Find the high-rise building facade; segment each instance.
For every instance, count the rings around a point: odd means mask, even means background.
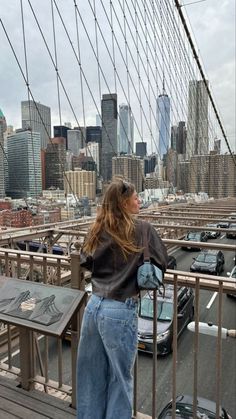
[[[7,141],[8,169],[8,175],[9,189],[6,194],[13,198],[19,198],[36,197],[41,195],[42,189],[41,164],[41,156],[40,133],[29,130],[20,129],[8,136]]]
[[[48,145],[45,154],[45,188],[47,189],[51,187],[60,188],[58,189],[63,189],[64,183],[64,172],[66,169],[66,143],[64,137],[58,137],[52,139]]]
[[[77,170],[65,172],[64,185],[65,193],[68,194],[74,193],[78,198],[86,197],[91,200],[95,200],[96,194],[96,174],[94,171]]]
[[[113,179],[117,177],[121,177],[125,179],[134,184],[137,192],[141,192],[143,189],[144,174],[143,173],[143,161],[139,157],[127,155],[122,156],[117,156],[112,158],[112,175]]]
[[[89,142],[87,145],[87,156],[91,156],[96,164],[97,173],[99,174],[100,172],[100,165],[99,148],[99,144],[96,142]]]
[[[53,132],[54,138],[61,137],[63,137],[65,139],[66,143],[66,149],[68,149],[68,147],[67,132],[71,129],[68,126],[64,125],[53,126]]]
[[[144,174],[146,177],[146,174],[154,173],[155,172],[158,161],[157,155],[155,154],[151,154],[153,155],[145,156],[144,159]]]
[[[164,93],[160,95],[159,95],[157,99],[157,107],[158,139],[158,147],[160,159],[162,159],[164,154],[166,154],[168,150],[170,141],[170,99],[168,95]]]
[[[134,153],[133,146],[133,134],[134,130],[133,125],[133,117],[130,106],[126,104],[123,104],[119,105],[119,138],[118,151],[119,153],[130,154]]]
[[[136,142],[136,156],[138,156],[142,158],[144,158],[147,154],[147,143],[145,142]]]
[[[209,150],[208,115],[208,95],[206,86],[204,80],[193,80],[189,82],[188,108],[187,131],[186,156],[189,158],[194,155],[204,155],[208,154]],[[209,83],[206,81],[207,85]]]
[[[185,121],[180,121],[178,125],[179,126],[172,126],[171,129],[171,148],[177,152],[177,154],[185,154],[186,152],[186,146],[187,132],[185,124]]]
[[[210,154],[206,155],[192,156],[188,162],[179,162],[178,167],[178,189],[181,189],[185,192],[195,193],[204,192],[208,194],[208,196],[216,199],[230,196],[232,197],[236,197],[236,168],[232,156],[229,154],[219,154],[215,151],[211,151]],[[234,153],[234,159],[236,156]]]
[[[91,142],[96,142],[100,144],[101,144],[102,138],[102,130],[101,126],[87,126],[86,129],[86,143]]]
[[[30,129],[34,132],[40,133],[41,149],[46,149],[48,143],[51,136],[51,111],[49,107],[44,105],[40,103],[31,100],[27,101],[21,101],[21,105],[22,129]]]
[[[4,133],[7,129],[6,120],[0,108],[0,198],[3,198],[5,195],[5,191],[4,164],[5,159],[4,158]]]
[[[101,105],[102,111],[102,133],[101,156],[101,174],[104,182],[110,181],[112,178],[112,157],[117,155],[117,107],[117,94],[104,94],[102,97],[102,101]]]
[[[68,150],[72,152],[74,156],[78,156],[80,151],[80,150],[83,146],[81,135],[81,133],[79,130],[73,129],[75,130],[68,130],[67,133],[67,146]]]
[[[166,177],[170,184],[174,187],[178,186],[177,185],[177,170],[178,156],[177,151],[173,150],[175,149],[170,148],[168,151],[166,159]]]

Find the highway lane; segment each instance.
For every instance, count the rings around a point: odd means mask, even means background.
[[[216,400],[216,349],[217,341],[215,337],[203,335],[199,335],[199,340],[198,363],[198,395],[212,400]],[[231,338],[222,341],[222,404],[231,412],[232,417],[236,417],[235,384],[236,386],[236,340]],[[193,394],[193,363],[194,355],[193,351],[194,335],[186,329],[179,339],[178,344],[177,373],[177,394]],[[139,353],[138,360],[138,374],[139,378],[138,389],[138,410],[144,413],[151,415],[151,409],[152,356],[141,353]],[[157,415],[165,405],[172,397],[172,354],[165,357],[158,357],[157,370]],[[209,291],[200,290],[200,321],[205,322],[211,322],[217,325],[218,295],[213,300],[214,293]],[[228,329],[236,329],[236,300],[228,298],[225,294],[223,297],[223,321],[222,326]],[[178,249],[174,254],[177,261],[177,269],[188,271],[193,259],[198,253],[197,251],[189,251]],[[226,276],[227,272],[231,270],[234,265],[234,254],[231,252],[224,252],[225,258],[225,269],[220,276]],[[211,242],[233,243],[233,241],[222,237],[215,240]]]

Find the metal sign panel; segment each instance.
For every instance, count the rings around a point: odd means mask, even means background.
[[[83,301],[85,292],[74,289],[57,286],[48,285],[34,282],[9,278],[3,281],[3,285],[0,289],[0,320],[6,323],[29,328],[40,332],[60,337],[68,325],[74,313],[78,311]]]

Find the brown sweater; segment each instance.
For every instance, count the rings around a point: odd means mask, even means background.
[[[91,280],[93,293],[101,297],[123,301],[128,297],[132,297],[137,295],[139,291],[137,285],[137,269],[143,262],[143,252],[129,254],[126,261],[120,249],[110,235],[104,231],[100,237],[100,244],[92,256],[81,253],[81,266],[91,271],[92,275]],[[145,221],[135,220],[135,235],[137,246],[141,248],[143,243],[142,236],[142,224],[147,225],[147,239],[151,261],[160,268],[163,272],[166,270],[168,257],[165,246],[153,226]]]

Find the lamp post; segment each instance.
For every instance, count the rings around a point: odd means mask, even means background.
[[[198,325],[199,329],[199,333],[213,336],[217,337],[218,335],[218,326],[214,325],[211,323],[210,322],[208,323],[199,322]],[[236,331],[235,329],[231,329],[221,328],[221,333],[222,339],[226,339],[228,337],[236,338]],[[187,326],[188,330],[192,331],[190,332],[195,332],[195,322],[190,322]]]

